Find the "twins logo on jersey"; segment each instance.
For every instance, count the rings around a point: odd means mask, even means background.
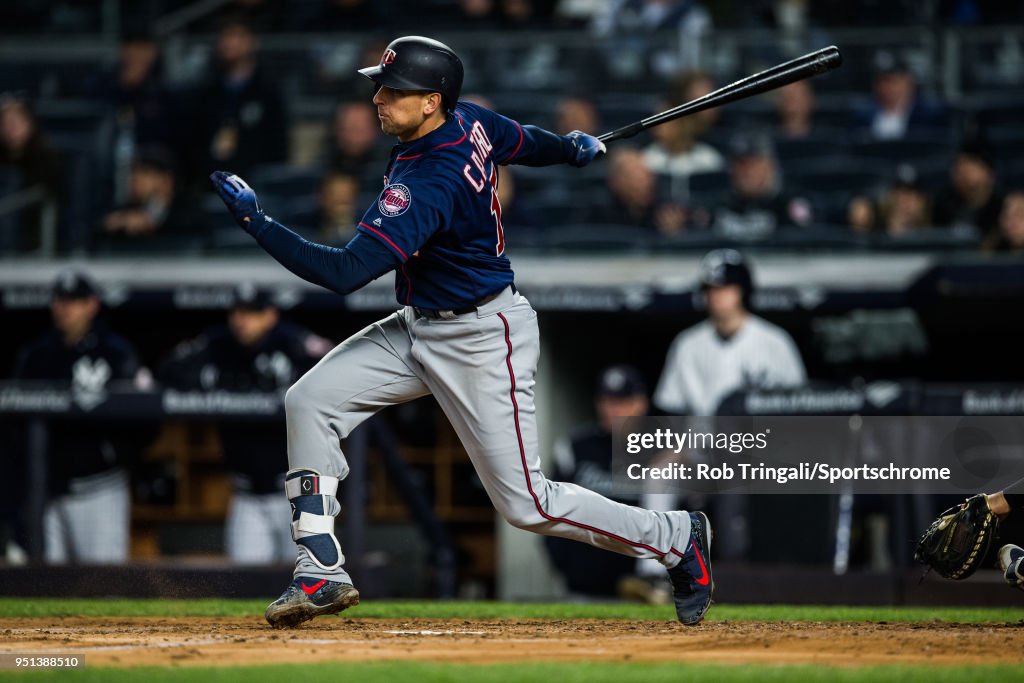
[[[387,186],[382,193],[378,203],[378,207],[381,213],[388,217],[395,217],[401,215],[408,209],[411,202],[411,192],[405,185],[399,184]]]

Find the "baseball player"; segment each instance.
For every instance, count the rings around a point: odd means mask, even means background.
[[[958,506],[952,507],[941,514],[923,533],[915,553],[915,559],[946,578],[962,580],[971,576],[977,569],[992,563],[994,554],[1004,579],[1010,586],[1024,590],[1024,548],[1012,542],[1004,543],[997,551],[993,551],[995,539],[1012,540],[1020,544],[1024,531],[1024,478],[995,493],[974,495]]]
[[[657,558],[670,571],[678,618],[686,625],[701,622],[711,602],[713,584],[708,555],[712,531],[703,512],[656,512],[617,503],[577,485],[551,482],[541,472],[534,400],[535,374],[539,351],[537,315],[514,285],[497,196],[500,167],[507,164],[584,166],[606,150],[600,140],[578,131],[562,136],[516,122],[477,105],[458,100],[463,77],[463,63],[450,48],[434,40],[416,36],[396,39],[387,47],[377,65],[359,70],[379,87],[373,98],[383,132],[398,139],[385,170],[384,188],[358,224],[358,234],[342,249],[307,242],[263,212],[252,189],[234,174],[217,171],[210,179],[238,223],[280,263],[301,277],[344,295],[393,270],[400,309],[341,343],[289,390],[286,396],[289,470],[285,488],[293,509],[292,531],[299,550],[292,583],[266,611],[267,622],[278,628],[291,627],[319,615],[336,613],[358,603],[334,529],[338,483],[349,471],[339,444],[357,425],[383,407],[433,394],[461,439],[493,504],[512,525],[539,533],[569,538],[638,558]]]
[[[43,515],[44,555],[49,564],[113,564],[126,562],[129,554],[130,494],[128,468],[149,435],[146,428],[129,428],[106,421],[84,420],[55,423],[49,431],[47,469],[48,500]],[[70,270],[60,273],[54,283],[51,305],[52,329],[20,350],[13,375],[16,380],[68,383],[76,404],[87,409],[103,401],[111,383],[130,382],[139,389],[152,383],[147,369],[141,366],[132,343],[109,329],[100,317],[102,306],[97,286],[86,273]]]
[[[1021,516],[1024,509],[1024,480],[1012,485],[1006,490],[987,495],[986,500],[992,513],[1006,526],[1008,518],[1013,517],[1014,531],[1007,535],[1016,535],[1019,543],[1022,523]],[[997,554],[999,565],[1005,581],[1010,585],[1024,590],[1024,548],[1011,542],[1001,546]]]
[[[797,348],[785,331],[749,311],[754,285],[750,267],[740,252],[731,249],[709,251],[701,263],[700,285],[705,297],[708,319],[680,333],[671,344],[653,399],[656,409],[671,415],[709,416],[716,414],[720,402],[730,394],[743,388],[792,387],[806,383],[806,372]],[[727,524],[726,544],[718,548],[732,559],[742,558],[747,551],[749,534],[745,498],[738,495],[718,495],[715,500],[715,514],[720,528]],[[650,507],[666,507],[665,498],[647,500]],[[640,563],[641,571],[649,573],[649,563]]]
[[[708,319],[680,333],[672,343],[653,400],[656,407],[668,414],[703,416],[714,415],[721,401],[732,392],[742,388],[796,387],[806,382],[806,372],[797,348],[786,331],[749,312],[753,280],[750,268],[742,254],[732,248],[710,251],[702,260],[700,285],[705,295]]]
[[[331,347],[330,342],[306,329],[281,319],[280,312],[268,293],[247,282],[236,287],[233,304],[226,324],[214,325],[197,338],[181,343],[159,368],[158,377],[166,385],[189,389],[241,391],[283,391],[318,361]],[[294,550],[287,521],[289,506],[279,493],[287,469],[284,457],[286,441],[279,424],[274,420],[255,423],[223,423],[218,428],[226,469],[231,473],[232,495],[225,526],[226,552],[233,563],[251,565],[293,561]]]

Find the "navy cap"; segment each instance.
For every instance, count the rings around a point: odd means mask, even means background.
[[[738,158],[760,156],[774,157],[774,144],[770,135],[764,132],[749,131],[735,134],[731,139],[729,145],[730,158]]]
[[[233,296],[233,300],[232,307],[247,310],[263,310],[275,306],[268,292],[261,290],[254,284],[250,282],[243,282],[236,287]]]
[[[641,374],[636,368],[626,365],[617,365],[606,368],[600,375],[596,391],[597,395],[621,398],[647,394],[647,386]]]
[[[907,62],[896,53],[889,50],[881,50],[874,55],[873,64],[873,68],[876,75],[883,75],[909,73],[911,71]]]
[[[66,270],[58,274],[51,289],[53,298],[72,299],[83,299],[98,295],[98,289],[90,277],[82,271]]]

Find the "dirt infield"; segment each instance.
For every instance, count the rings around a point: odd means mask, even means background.
[[[85,654],[89,666],[185,665],[209,666],[388,660],[484,663],[528,661],[627,661],[774,664],[823,663],[850,667],[901,663],[939,665],[985,663],[1024,663],[1024,624],[758,622],[712,622],[690,629],[671,622],[608,620],[480,620],[323,618],[291,631],[273,631],[258,618],[98,618],[70,617],[0,619],[0,652]]]

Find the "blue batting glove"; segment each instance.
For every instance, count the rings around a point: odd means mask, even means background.
[[[255,192],[239,176],[223,171],[215,171],[210,177],[213,187],[239,225],[248,231],[258,227],[263,221],[268,220],[258,202]]]
[[[605,144],[593,136],[577,130],[571,132],[566,136],[570,141],[573,148],[573,152],[568,163],[576,167],[582,167],[587,165],[599,155],[607,152]]]

